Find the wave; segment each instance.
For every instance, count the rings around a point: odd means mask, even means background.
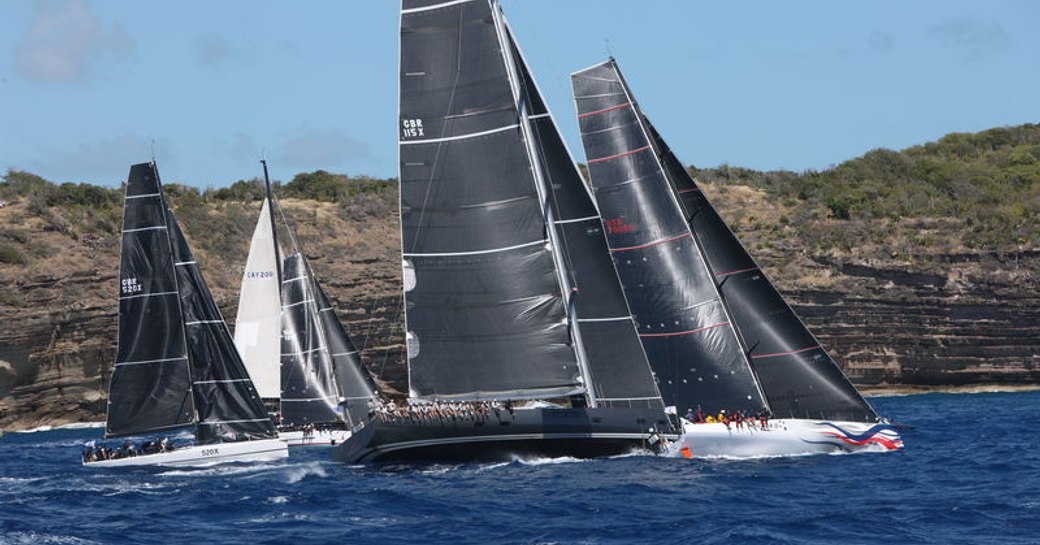
[[[102,428],[105,426],[105,422],[78,422],[55,426],[51,425],[44,425],[25,430],[18,430],[13,433],[21,433],[25,434],[34,433],[63,430],[72,430],[98,428]]]
[[[319,462],[312,462],[302,466],[290,467],[287,472],[287,484],[294,484],[298,483],[310,476],[314,476],[323,478],[328,476],[323,465]]]
[[[41,533],[33,531],[23,531],[4,534],[0,534],[0,545],[33,544],[80,545],[85,545],[100,544],[100,542],[85,539],[70,535],[61,535]]]

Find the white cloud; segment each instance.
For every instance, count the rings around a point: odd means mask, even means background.
[[[974,58],[988,51],[1006,49],[1012,45],[1012,39],[1001,23],[995,20],[988,21],[967,17],[950,19],[929,29],[929,36],[950,44],[963,50],[968,54],[969,58]]]
[[[41,151],[42,157],[32,163],[33,170],[41,172],[52,173],[61,180],[106,179],[115,178],[124,175],[129,165],[150,160],[152,156],[152,138],[130,132],[107,139],[99,139],[79,146],[75,149],[45,149]],[[174,157],[170,146],[159,140],[154,147],[160,161],[169,160]]]
[[[373,159],[368,144],[353,138],[336,128],[328,128],[320,129],[308,128],[299,131],[282,144],[275,157],[289,166],[311,168],[334,167],[345,166],[352,161]]]
[[[136,49],[136,41],[116,23],[106,28],[93,12],[85,0],[44,0],[36,3],[33,19],[28,30],[14,50],[15,69],[21,76],[32,82],[66,84],[84,81],[90,76],[97,62],[108,57],[119,59],[129,58]]]

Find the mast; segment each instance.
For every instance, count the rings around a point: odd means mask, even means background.
[[[274,202],[272,188],[268,172],[268,168],[266,158],[259,160],[262,166],[264,177],[266,198],[269,204],[269,216],[273,249],[277,264],[275,271],[278,287],[282,286],[283,278],[282,264],[278,256],[281,256],[278,241],[277,230],[274,215]]]

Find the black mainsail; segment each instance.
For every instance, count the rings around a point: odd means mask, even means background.
[[[856,389],[756,263],[646,117],[643,121],[649,129],[654,146],[677,193],[682,200],[693,232],[698,239],[717,285],[746,344],[751,362],[774,417],[876,422],[878,415]]]
[[[654,156],[665,180],[658,179],[657,189],[671,194],[688,224],[692,238],[702,257],[704,267],[691,267],[691,274],[708,273],[700,282],[710,282],[721,298],[727,315],[739,334],[742,349],[773,416],[785,418],[801,418],[875,422],[878,417],[751,257],[632,98],[631,92],[614,60],[606,62],[574,75],[575,89],[579,111],[589,117],[599,115],[593,110],[581,111],[582,102],[608,98],[587,96],[599,92],[605,94],[622,93],[626,101],[610,102],[601,108],[632,112],[612,114],[614,121],[608,130],[623,131],[625,124],[637,124],[645,136],[643,152]],[[632,213],[620,203],[618,213]],[[580,95],[578,84],[579,80],[583,83]]]
[[[503,39],[499,15],[488,0],[456,2],[404,0],[401,18],[400,133],[401,208],[410,389],[412,397],[474,399],[487,398],[518,399],[562,396],[584,392],[578,361],[570,337],[566,302],[560,283],[560,273],[544,212],[544,193],[533,170],[510,72],[513,67]]]
[[[574,73],[572,79],[583,145],[613,261],[665,402],[682,410],[699,405],[706,411],[731,410],[760,410],[767,407],[735,327],[678,200],[674,194],[635,104],[612,61]]]
[[[117,362],[111,385],[107,437],[157,431],[180,425],[194,424],[197,442],[201,444],[275,438],[277,432],[251,382],[218,309],[172,212],[162,197],[161,184],[154,163],[133,165],[128,179],[121,270],[120,329]],[[152,359],[126,359],[142,357],[141,348],[147,345],[161,348]],[[170,304],[141,306],[131,302],[137,299],[162,300],[171,299]]]

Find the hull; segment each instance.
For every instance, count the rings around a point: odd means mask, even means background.
[[[322,447],[335,446],[343,443],[351,437],[352,433],[348,430],[326,430],[324,431],[314,431],[310,435],[306,435],[303,431],[280,431],[278,436],[279,440],[285,442],[290,448],[303,447]]]
[[[885,452],[903,448],[902,438],[892,425],[851,422],[834,422],[794,419],[771,419],[766,428],[745,425],[740,430],[732,422],[728,429],[725,424],[693,424],[683,419],[683,434],[665,450],[667,456],[685,458],[708,457],[743,458],[860,452],[864,451]]]
[[[283,459],[288,456],[288,448],[286,443],[278,439],[266,439],[268,440],[248,441],[207,445],[195,445],[179,448],[171,452],[140,455],[132,457],[83,463],[83,465],[93,467],[169,466],[174,467],[189,467],[208,466],[225,463],[238,462],[268,462]]]
[[[374,420],[344,444],[334,447],[333,456],[334,461],[349,463],[383,461],[506,461],[526,457],[569,457],[584,458],[618,455],[649,447],[650,428],[667,429],[669,424],[661,410],[645,409],[574,409],[540,408],[539,409],[501,410],[483,417],[463,417],[424,422],[407,419]]]

